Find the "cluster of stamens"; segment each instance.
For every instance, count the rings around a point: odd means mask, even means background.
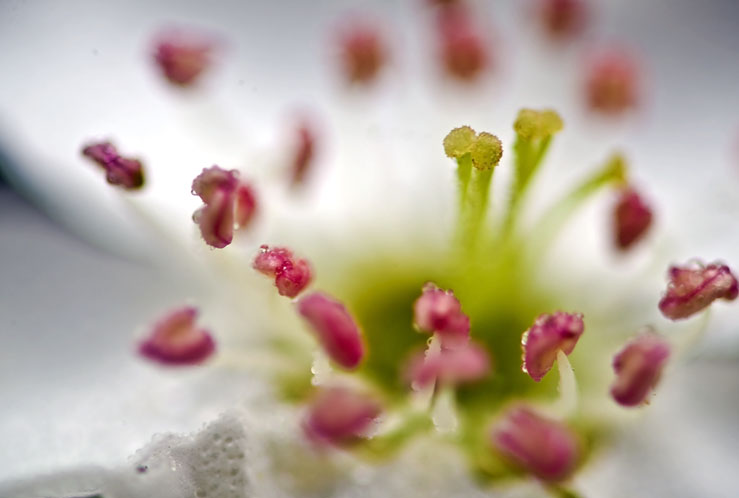
[[[337,372],[315,383],[315,393],[308,397],[304,426],[307,437],[321,446],[353,447],[364,442],[377,445],[384,438],[381,414],[386,410],[380,389],[361,374],[369,352],[361,324],[342,301],[322,291],[305,292],[314,279],[311,265],[287,248],[262,245],[252,262],[253,269],[273,279],[279,295],[294,299],[296,312],[303,318],[320,351]],[[473,322],[453,292],[427,282],[413,305],[413,327],[430,336],[425,350],[410,351],[400,371],[411,399],[428,398],[428,417],[433,419],[436,399],[467,385],[484,385],[484,381],[496,375],[493,359],[512,352],[491,349],[489,343],[470,340]],[[567,424],[569,414],[515,397],[513,403],[487,415],[491,419],[488,448],[504,464],[551,483],[567,480],[583,460],[582,445],[576,429]],[[468,249],[485,223],[485,210],[480,208],[502,154],[501,142],[493,135],[462,127],[452,130],[443,143],[447,155],[457,160],[460,178],[460,224],[474,218],[474,230],[462,232],[456,243],[468,246],[467,258],[475,258],[475,249]],[[192,192],[205,203],[193,216],[207,245],[221,249],[232,242],[234,226],[248,227],[256,206],[253,188],[239,179],[238,173],[215,166],[204,170],[193,182]],[[559,367],[560,396],[575,396],[575,376],[568,362],[586,328],[583,314],[558,311],[539,315],[521,337],[522,356],[521,371],[537,384],[544,379],[556,363]],[[647,404],[671,355],[670,341],[651,330],[633,337],[613,357],[614,379],[609,392],[613,400],[626,408]],[[734,300],[739,292],[737,280],[726,265],[716,264],[670,268],[670,284],[659,306],[665,316],[676,321],[698,313],[717,299]],[[165,365],[188,365],[201,363],[215,352],[215,343],[210,331],[195,326],[196,308],[186,307],[172,311],[159,320],[138,349],[144,357]],[[628,251],[648,230],[652,219],[651,210],[625,181],[626,173],[622,158],[616,157],[583,184],[589,189],[610,184],[622,190],[613,214],[615,248]],[[516,209],[553,135],[563,127],[556,112],[527,110],[520,112],[514,126],[518,137],[515,145],[518,197],[512,197],[511,209]],[[100,164],[121,162],[111,145],[88,146],[83,152]],[[513,228],[503,226],[500,236],[504,242]],[[346,377],[356,375],[358,381],[346,383]],[[126,182],[116,182],[124,188],[130,188]],[[472,218],[467,210],[476,209]]]
[[[578,357],[577,346],[586,329],[586,317],[577,310],[567,312],[545,307],[525,316],[525,325],[513,330],[485,330],[475,314],[467,315],[455,293],[428,281],[409,307],[413,323],[403,323],[409,338],[416,331],[429,336],[424,347],[409,347],[399,353],[396,384],[402,384],[406,400],[400,404],[367,361],[373,352],[352,300],[320,290],[307,290],[315,282],[312,264],[288,248],[262,245],[251,261],[252,269],[274,280],[278,295],[288,298],[314,339],[318,358],[330,364],[328,375],[316,376],[302,396],[305,408],[303,427],[307,438],[322,447],[378,451],[434,430],[431,421],[442,405],[461,419],[476,438],[485,438],[485,456],[472,455],[480,471],[494,479],[500,472],[525,473],[553,486],[569,479],[586,458],[582,434],[573,420],[577,409],[575,375],[567,357]],[[491,259],[514,274],[525,259],[518,255],[531,240],[546,246],[545,233],[555,233],[581,203],[606,187],[614,187],[618,197],[611,213],[614,248],[623,252],[633,250],[653,225],[653,212],[627,174],[624,158],[616,154],[548,211],[530,233],[521,225],[519,213],[553,138],[564,128],[562,118],[553,110],[522,109],[514,122],[513,171],[507,206],[495,224],[488,219],[494,171],[499,167],[503,154],[502,142],[494,135],[464,126],[453,129],[443,141],[444,153],[456,161],[459,196],[457,231],[452,244],[453,263],[440,262],[439,268],[453,268],[445,278],[473,275]],[[256,188],[241,178],[239,172],[214,166],[204,169],[192,182],[192,193],[204,203],[192,216],[206,245],[222,250],[233,243],[235,230],[248,230],[257,212]],[[673,352],[670,339],[649,328],[625,341],[620,351],[608,351],[614,372],[609,396],[622,407],[638,407],[648,403]],[[702,311],[717,299],[734,300],[739,293],[738,281],[726,264],[714,263],[670,267],[668,287],[658,307],[669,320],[682,320]],[[163,365],[192,365],[206,362],[217,350],[212,332],[195,324],[198,309],[184,306],[168,313],[155,323],[138,348],[141,356]],[[446,71],[461,80],[473,80],[488,66],[490,57],[466,9],[456,2],[433,2],[438,7],[440,47]],[[341,58],[347,81],[365,85],[377,77],[388,56],[378,31],[369,24],[357,24],[341,35]],[[587,95],[593,109],[616,112],[635,104],[634,71],[627,59],[614,56],[595,65],[588,81]],[[156,59],[168,81],[181,86],[191,85],[209,65],[211,44],[169,39],[158,44]],[[141,188],[145,183],[142,162],[120,156],[114,146],[105,141],[84,147],[83,154],[105,170],[108,182],[127,190]],[[552,36],[563,37],[580,29],[584,18],[581,1],[540,1],[541,18]],[[314,159],[315,136],[309,125],[301,125],[291,171],[291,184],[302,184]],[[523,354],[515,377],[496,369],[496,362],[521,354],[502,345],[501,337],[516,335]],[[467,399],[487,396],[486,388],[499,377],[513,386],[502,399],[492,399],[480,409]],[[407,419],[405,434],[388,433],[383,424],[383,413],[395,410]],[[529,393],[548,389],[547,376],[558,365],[560,403]],[[461,278],[460,296],[474,294]],[[396,339],[389,334],[380,340],[392,343]],[[404,402],[413,409],[398,409]],[[474,432],[480,422],[484,432]],[[486,466],[491,457],[498,464]]]

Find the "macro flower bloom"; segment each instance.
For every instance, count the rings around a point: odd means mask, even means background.
[[[648,398],[658,407],[666,401],[662,390],[673,371],[681,368],[680,329],[659,319],[654,275],[637,267],[641,257],[663,259],[650,240],[663,240],[661,231],[612,260],[610,240],[623,224],[612,211],[593,211],[612,189],[617,194],[637,176],[655,196],[649,207],[661,215],[668,210],[642,156],[630,166],[591,137],[573,110],[521,94],[494,112],[480,101],[451,110],[444,99],[433,100],[438,115],[432,120],[404,94],[392,103],[392,118],[387,119],[359,84],[350,97],[327,109],[326,164],[312,187],[295,194],[286,180],[274,174],[278,149],[295,159],[283,140],[263,140],[273,123],[256,108],[229,104],[224,111],[204,92],[165,94],[163,85],[138,87],[144,100],[151,90],[174,123],[154,144],[113,121],[92,121],[66,144],[77,152],[90,135],[111,134],[122,151],[135,151],[146,159],[147,180],[140,195],[109,188],[90,170],[90,184],[136,221],[144,238],[162,236],[149,255],[173,274],[201,279],[186,308],[162,305],[158,312],[187,309],[182,326],[164,327],[172,316],[145,327],[160,350],[208,337],[218,345],[205,364],[185,369],[155,369],[145,354],[135,364],[194,403],[170,403],[190,424],[171,429],[186,432],[206,420],[213,422],[196,436],[160,436],[116,474],[117,485],[138,487],[119,493],[111,481],[85,489],[110,495],[293,496],[412,496],[416,495],[479,496],[521,486],[525,496],[548,494],[571,496],[588,489],[583,479],[621,434],[622,422]],[[670,347],[669,370],[631,346],[635,329],[651,323]],[[709,279],[696,285],[697,304],[676,303],[694,314],[716,299],[731,297],[730,270],[716,271],[720,285]],[[136,394],[125,402],[143,411],[159,412],[169,399],[158,399],[154,384],[131,376]],[[218,396],[226,397],[252,416],[219,418]],[[268,392],[256,400],[246,386],[228,387],[239,371]],[[253,128],[234,130],[228,126],[230,113],[256,116]],[[622,381],[638,407],[625,411],[613,391]],[[540,317],[564,317],[571,327],[537,324]],[[239,197],[235,179],[249,178],[252,195]],[[412,125],[404,129],[396,110],[410,110]],[[105,224],[126,236],[128,231],[112,216]],[[526,330],[530,361],[521,358],[521,340]],[[188,319],[201,312],[207,331]],[[632,277],[625,290],[613,273]],[[74,164],[83,176],[89,171],[78,159]],[[134,356],[134,340],[121,353]],[[64,496],[76,495],[82,488],[62,490]],[[386,66],[389,86],[397,74]],[[633,295],[638,304],[621,298],[621,292]],[[668,245],[668,258],[681,256]],[[601,234],[606,244],[591,244]],[[125,79],[137,69],[119,72]],[[169,430],[162,424],[149,433]],[[213,163],[223,166],[206,174]]]
[[[642,404],[657,385],[671,347],[656,334],[638,336],[617,353],[612,363],[616,377],[609,389],[589,373],[608,356],[608,347],[590,342],[576,372],[568,362],[584,332],[586,320],[581,312],[540,313],[557,302],[561,284],[538,286],[533,275],[546,270],[540,260],[551,238],[586,201],[608,187],[621,188],[628,174],[624,158],[617,155],[607,160],[548,211],[533,229],[520,225],[530,189],[554,138],[564,130],[564,121],[556,110],[521,109],[514,122],[513,174],[508,201],[496,224],[489,221],[494,174],[503,159],[503,144],[495,135],[463,126],[452,129],[437,148],[455,162],[457,179],[456,229],[446,249],[419,266],[401,258],[390,265],[409,269],[400,280],[386,278],[381,268],[387,264],[368,258],[367,268],[338,272],[331,295],[319,290],[297,298],[309,285],[326,285],[325,280],[315,280],[313,265],[287,248],[262,245],[251,265],[253,270],[274,279],[279,295],[296,300],[294,312],[304,319],[319,345],[311,366],[298,360],[293,353],[309,346],[296,338],[264,343],[265,353],[283,359],[268,367],[280,392],[287,393],[285,401],[308,406],[303,425],[305,435],[315,444],[339,447],[379,460],[393,459],[414,440],[446,433],[456,434],[456,449],[468,458],[471,469],[492,485],[515,476],[534,478],[550,493],[569,492],[570,481],[611,428],[586,405],[578,403],[578,390],[595,399],[612,397],[620,405],[632,407]],[[193,181],[192,192],[206,204],[193,216],[206,243],[218,251],[228,251],[238,205],[239,173],[215,167],[203,170]],[[696,270],[671,268],[672,282],[659,308],[670,318],[682,318],[706,308],[716,298],[734,299],[738,283],[727,266],[710,265]],[[214,351],[210,333],[194,327],[195,308],[183,308],[160,321],[139,351],[149,360],[183,364],[200,362]],[[614,227],[628,234],[617,239],[619,249],[629,245],[650,225],[651,212],[629,191],[618,207]],[[480,304],[465,313],[457,294],[427,281],[414,301],[407,300],[407,290],[429,277],[452,283],[461,296]],[[552,382],[542,382],[556,361],[559,366],[556,393]],[[432,335],[424,349],[410,328]],[[278,374],[278,363],[294,363],[287,378]],[[500,418],[489,437],[482,429],[496,414]],[[517,362],[515,335],[520,332],[523,357]],[[353,293],[345,281],[371,291],[370,295]],[[381,410],[388,419],[397,419],[398,429],[379,418]],[[350,380],[355,387],[338,386],[340,379]],[[412,321],[399,319],[412,311]],[[577,419],[589,420],[587,424],[574,424]]]

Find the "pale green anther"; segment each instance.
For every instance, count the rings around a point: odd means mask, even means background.
[[[476,139],[476,133],[470,126],[463,126],[451,130],[445,138],[443,142],[445,153],[448,157],[456,159],[460,158],[469,151]]]
[[[552,110],[545,110],[539,111],[531,109],[521,109],[514,123],[514,131],[522,138],[528,140],[540,139],[550,137],[563,129],[563,122],[558,113]]]
[[[494,168],[499,162],[502,156],[503,151],[501,142],[496,136],[486,132],[481,132],[476,139],[469,150],[471,157],[473,166],[479,170],[488,170]]]
[[[503,150],[500,140],[495,136],[486,132],[476,133],[470,126],[464,126],[454,129],[446,136],[443,143],[446,155],[457,160],[457,171],[459,194],[459,216],[458,235],[459,243],[469,249],[474,247],[477,236],[484,221],[489,202],[490,186],[494,167],[500,162]]]

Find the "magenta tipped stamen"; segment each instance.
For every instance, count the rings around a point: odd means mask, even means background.
[[[198,364],[203,362],[215,352],[215,342],[207,329],[197,327],[195,323],[198,313],[197,309],[190,307],[184,307],[170,312],[157,322],[153,327],[150,334],[139,346],[139,353],[145,357],[160,364],[185,366]]]
[[[356,369],[365,355],[364,346],[360,330],[355,320],[343,304],[328,296],[319,292],[315,292],[300,299],[297,304],[299,313],[307,320],[322,347],[332,361],[347,369]]]
[[[552,314],[542,314],[535,321],[531,328],[522,335],[523,363],[522,370],[529,374],[534,381],[540,381],[552,367],[560,350],[569,355],[573,350],[584,330],[583,318],[581,314],[573,313],[556,312]]]
[[[714,300],[721,299],[731,301],[739,295],[739,285],[736,278],[728,266],[720,263],[713,263],[705,266],[698,264],[683,267],[673,266],[669,269],[669,283],[665,294],[659,303],[659,308],[665,317],[674,320],[687,318],[707,308]]]

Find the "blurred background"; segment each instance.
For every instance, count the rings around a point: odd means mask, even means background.
[[[322,140],[315,177],[297,208],[282,189],[266,186],[265,195],[277,199],[269,214],[303,222],[301,211],[339,225],[348,213],[381,217],[398,210],[399,226],[445,193],[430,178],[428,188],[419,188],[417,171],[424,168],[447,181],[439,142],[450,128],[465,123],[497,133],[510,144],[512,119],[520,106],[552,107],[561,111],[568,126],[551,160],[569,166],[568,179],[600,161],[614,146],[626,151],[638,180],[658,207],[660,229],[671,243],[670,257],[681,261],[697,255],[739,266],[739,194],[739,2],[732,0],[589,0],[583,25],[565,37],[552,36],[537,13],[537,1],[469,1],[489,59],[475,81],[462,81],[445,71],[435,39],[437,4],[421,1],[129,1],[125,2],[0,0],[0,318],[0,448],[0,482],[86,465],[117,466],[158,432],[194,430],[227,408],[252,382],[247,376],[197,371],[169,375],[142,365],[131,355],[133,334],[171,304],[205,297],[196,275],[173,271],[169,254],[158,254],[151,227],[166,224],[172,231],[195,240],[189,217],[197,204],[189,193],[193,176],[213,163],[241,168],[263,185],[281,180],[299,115],[316,119]],[[593,496],[736,497],[739,436],[735,415],[739,396],[739,313],[727,311],[714,316],[715,324],[698,358],[664,382],[664,401],[618,444],[612,456],[591,467],[582,480]],[[215,45],[213,67],[194,88],[172,88],[163,78],[152,57],[155,36],[171,26],[207,33]],[[631,55],[638,69],[638,99],[619,115],[594,111],[585,97],[588,61],[613,46]],[[133,208],[113,193],[97,170],[79,156],[82,144],[105,137],[157,167]],[[387,63],[371,85],[349,85],[341,68],[340,30],[359,19],[376,25],[386,43]],[[128,216],[131,209],[148,211],[153,222],[146,226]],[[376,208],[378,188],[385,197],[384,207]]]

